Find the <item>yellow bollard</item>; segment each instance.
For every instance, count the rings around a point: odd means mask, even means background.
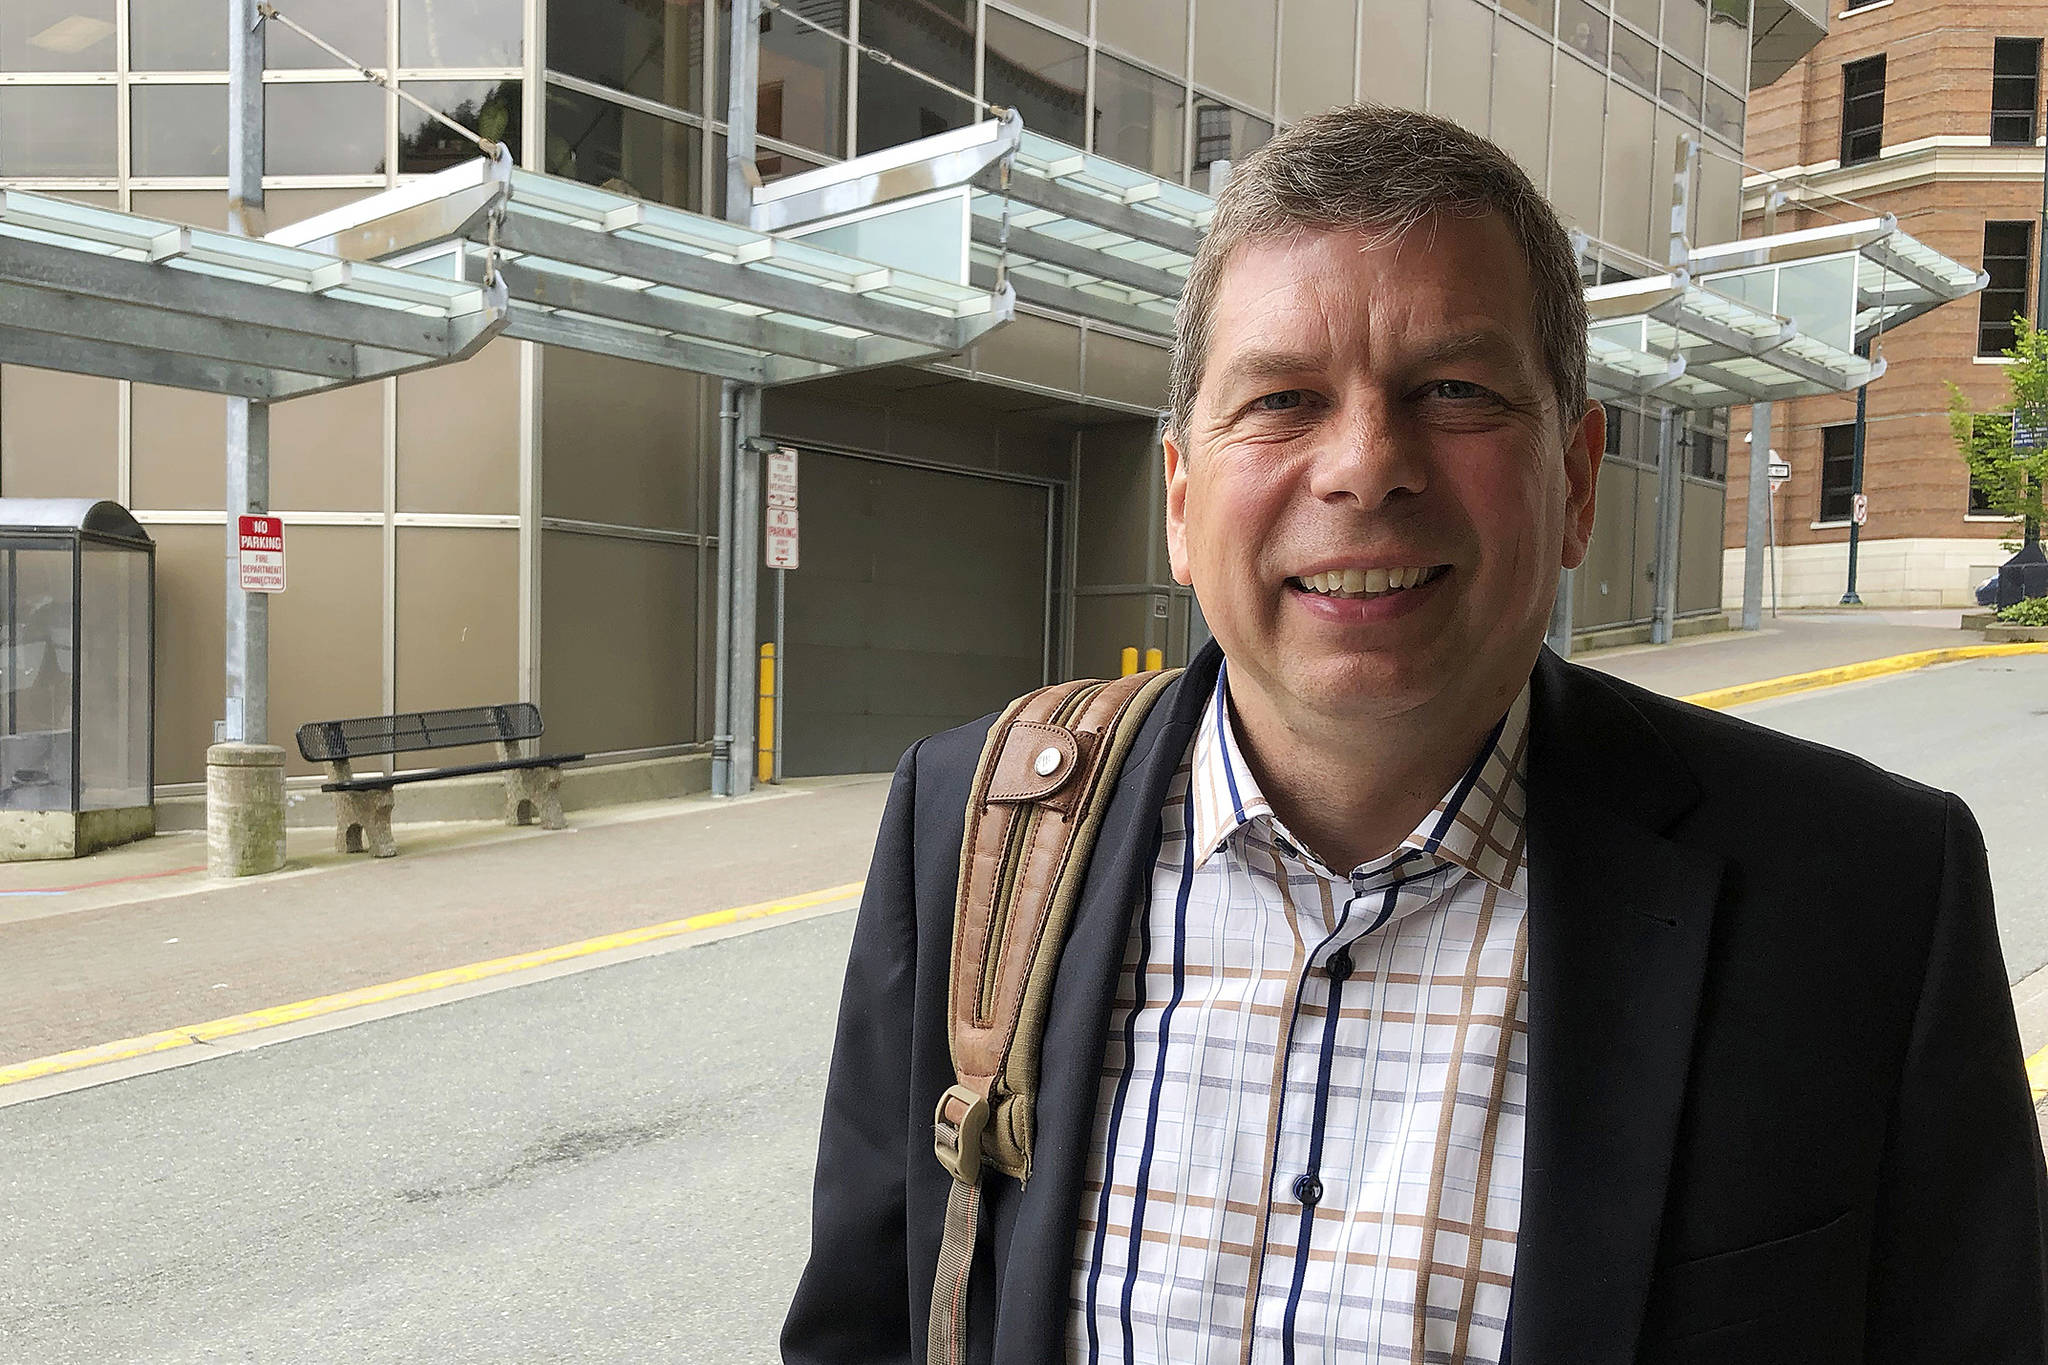
[[[1139,655],[1136,647],[1126,647],[1121,650],[1120,676],[1127,677],[1131,676],[1138,671],[1138,665]]]
[[[776,667],[775,644],[771,642],[760,645],[760,666],[757,727],[757,781],[764,784],[771,782],[774,776],[774,722]]]
[[[1145,661],[1144,666],[1146,671],[1158,671],[1163,669],[1163,650],[1156,648],[1150,648],[1145,651]]]

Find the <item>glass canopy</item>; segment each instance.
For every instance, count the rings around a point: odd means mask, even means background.
[[[502,294],[470,282],[336,259],[328,255],[10,189],[0,191],[0,361],[272,401],[460,359],[480,348],[506,322]]]
[[[478,159],[273,233],[268,239],[355,260],[378,260],[413,274],[460,280],[500,279],[510,296],[506,336],[622,356],[755,384],[772,384],[958,352],[1011,315],[1012,295],[845,254],[825,246],[617,194],[576,181],[513,169],[508,162]]]

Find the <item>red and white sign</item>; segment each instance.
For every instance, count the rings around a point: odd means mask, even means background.
[[[798,510],[794,507],[769,507],[766,512],[765,545],[765,566],[772,569],[795,569],[799,566],[798,545]]]
[[[244,515],[239,518],[239,586],[244,592],[282,593],[286,586],[286,566],[283,523],[277,517],[265,515],[256,516]]]
[[[771,508],[797,508],[798,457],[796,451],[783,448],[767,455],[766,505]]]
[[[1852,520],[1856,526],[1861,527],[1867,523],[1868,509],[1868,501],[1867,496],[1860,494],[1854,494],[1852,500]]]

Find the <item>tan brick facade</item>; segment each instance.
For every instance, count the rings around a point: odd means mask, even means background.
[[[2037,146],[1990,146],[1993,45],[1998,37],[2048,37],[2048,6],[2035,1],[1982,4],[1891,0],[1832,20],[1830,35],[1777,82],[1752,96],[1745,157],[1770,171],[1805,171],[1804,189],[1787,183],[1793,201],[1777,213],[1776,230],[1787,231],[1885,211],[1915,237],[1956,260],[1980,267],[1986,221],[2040,221],[2042,153]],[[1914,605],[1961,602],[1967,576],[1962,564],[1995,563],[2012,524],[1968,516],[1968,475],[1948,433],[1946,381],[1956,382],[1979,408],[2000,406],[2006,395],[2003,366],[1976,359],[1980,301],[1972,297],[1937,309],[1885,336],[1881,347],[1890,369],[1868,392],[1864,485],[1871,511],[1862,535],[1866,555],[1881,541],[1914,542],[1877,557],[1903,566],[1875,592],[1859,589],[1865,600]],[[1820,524],[1822,427],[1854,420],[1853,395],[1783,402],[1775,407],[1773,445],[1794,471],[1776,500],[1779,543],[1792,548],[1846,545],[1846,525]],[[1882,156],[1877,161],[1839,167],[1844,64],[1881,53],[1887,57]],[[1743,543],[1748,480],[1742,445],[1750,413],[1734,413],[1726,543],[1734,553]],[[1746,188],[1744,235],[1761,235],[1764,177],[1752,175]],[[1830,201],[1815,190],[1846,196],[1864,208]],[[1818,549],[1803,552],[1810,563],[1824,556]],[[1954,544],[1982,541],[1978,551]]]

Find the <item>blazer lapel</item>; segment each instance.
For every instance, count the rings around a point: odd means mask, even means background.
[[[1596,1365],[1634,1360],[1662,1220],[1723,859],[1676,842],[1665,833],[1699,796],[1683,762],[1616,685],[1545,652],[1536,671],[1529,779],[1529,1077],[1524,1179],[1511,1328],[1516,1359]]]
[[[1044,1038],[1031,1179],[1016,1196],[1016,1211],[1001,1291],[994,1360],[1036,1365],[1063,1357],[1082,1186],[1093,1134],[1110,1014],[1132,927],[1158,847],[1161,808],[1217,675],[1222,653],[1211,641],[1150,712],[1125,766],[1103,824],[1060,961]]]

